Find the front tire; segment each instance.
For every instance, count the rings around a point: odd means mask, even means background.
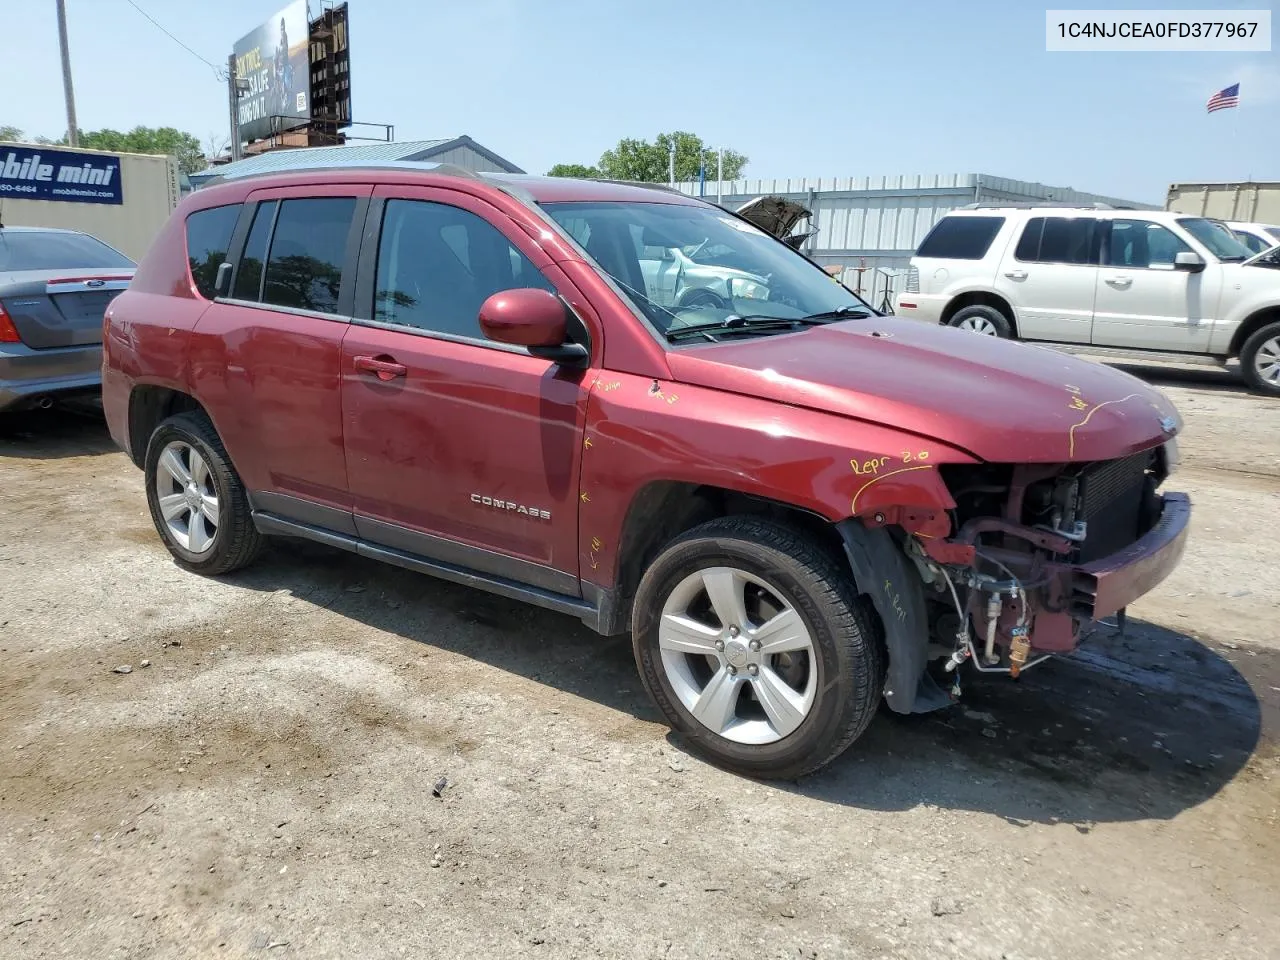
[[[1007,317],[997,308],[984,304],[974,304],[960,308],[947,322],[948,326],[978,334],[1008,339],[1013,337],[1012,325]]]
[[[249,565],[261,551],[265,541],[254,525],[247,494],[212,423],[203,412],[184,412],[164,420],[151,435],[144,463],[148,505],[158,533],[178,564],[189,570],[206,575],[221,575]]]
[[[1265,325],[1255,332],[1245,341],[1240,354],[1241,372],[1249,387],[1255,391],[1270,396],[1280,396],[1280,320]]]
[[[755,777],[791,780],[826,766],[862,734],[874,716],[884,687],[885,665],[880,642],[846,568],[803,533],[778,523],[747,517],[726,517],[697,527],[668,545],[641,579],[633,610],[633,646],[641,678],[656,704],[693,751],[728,770]]]

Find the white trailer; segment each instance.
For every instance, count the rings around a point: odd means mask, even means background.
[[[1280,182],[1243,181],[1229,182],[1172,183],[1167,193],[1166,210],[1227,221],[1280,224]]]
[[[31,226],[69,229],[91,234],[137,261],[142,257],[180,200],[179,168],[173,157],[83,150],[36,144],[0,143],[0,224],[7,226]]]

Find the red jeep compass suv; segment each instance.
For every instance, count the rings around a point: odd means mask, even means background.
[[[113,436],[145,472],[146,494],[158,533],[181,566],[220,575],[252,562],[269,534],[303,537],[570,614],[606,635],[630,631],[642,680],[672,725],[702,754],[748,775],[791,778],[826,765],[864,731],[883,696],[895,712],[924,712],[950,703],[926,666],[1012,673],[1076,647],[1083,623],[1115,613],[1162,581],[1182,556],[1190,510],[1186,496],[1159,490],[1176,457],[1177,414],[1162,394],[1124,373],[1043,349],[880,316],[803,255],[724,209],[663,189],[616,183],[470,173],[428,163],[320,169],[224,180],[187,197],[105,318],[104,403]],[[688,261],[750,278],[684,298],[679,272]]]

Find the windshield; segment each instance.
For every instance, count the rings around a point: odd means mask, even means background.
[[[1249,249],[1223,223],[1203,218],[1181,218],[1176,221],[1220,260],[1231,262],[1239,262],[1252,255]]]
[[[863,301],[812,263],[757,228],[715,207],[645,202],[564,202],[544,204],[543,208],[629,296],[638,309],[660,333],[667,334],[682,327],[722,322],[734,316],[788,320],[853,311],[873,312]]]
[[[132,268],[136,265],[122,254],[98,240],[85,234],[48,231],[13,231],[0,229],[0,271],[53,270],[71,268],[97,269]]]

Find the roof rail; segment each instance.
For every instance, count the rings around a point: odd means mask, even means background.
[[[1132,206],[1099,201],[1089,202],[1077,202],[1044,200],[1042,201],[990,201],[970,203],[962,206],[957,209],[1000,209],[1004,208],[1023,209],[1046,207],[1051,207],[1072,209],[1125,210],[1137,209]]]
[[[594,178],[599,182],[638,187],[657,190],[684,196],[679,189],[663,183],[604,178]]]
[[[476,172],[451,164],[409,160],[405,161],[358,162],[339,162],[314,165],[302,164],[295,166],[279,167],[229,176],[221,174],[208,178],[200,186],[207,186],[227,182],[248,180],[284,174],[371,170],[394,170],[405,171],[416,170],[471,179],[481,179]]]

